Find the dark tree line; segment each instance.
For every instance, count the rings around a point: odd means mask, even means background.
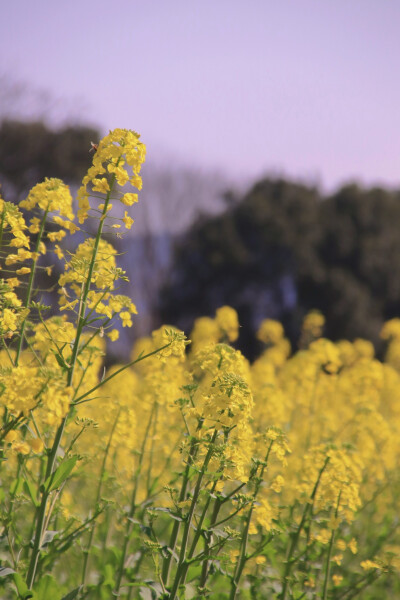
[[[99,140],[99,132],[92,128],[81,126],[67,126],[55,131],[40,121],[34,122],[23,122],[12,120],[4,120],[0,125],[0,181],[2,185],[2,194],[10,201],[18,201],[25,197],[32,186],[48,177],[54,177],[59,178],[71,185],[79,185],[85,172],[91,164],[92,157],[89,151],[91,141]]]
[[[298,339],[302,317],[311,309],[319,309],[327,318],[325,334],[333,339],[364,337],[370,339],[379,347],[379,330],[384,320],[400,315],[400,193],[377,188],[365,190],[355,185],[345,186],[333,195],[323,198],[316,188],[280,180],[267,179],[255,185],[248,194],[222,215],[199,222],[178,241],[175,250],[175,267],[170,282],[161,295],[161,310],[163,318],[189,330],[195,317],[201,314],[211,314],[221,304],[230,304],[238,310],[242,325],[241,346],[252,355],[256,350],[253,340],[254,332],[264,317],[281,319],[293,343]]]

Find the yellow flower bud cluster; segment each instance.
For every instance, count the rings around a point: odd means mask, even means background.
[[[11,239],[9,242],[10,247],[15,247],[20,248],[24,247],[29,250],[30,246],[29,238],[26,234],[27,226],[20,210],[13,204],[9,202],[5,202],[0,195],[0,229],[3,235],[8,232],[11,234]]]
[[[274,364],[278,367],[283,365],[290,354],[291,350],[290,342],[284,336],[284,330],[282,324],[276,320],[268,319],[264,319],[261,323],[256,335],[259,340],[264,343],[267,347],[262,354],[259,360],[260,365],[275,363]],[[260,370],[264,370],[263,366],[261,366]]]
[[[216,310],[215,317],[200,317],[196,319],[190,337],[192,341],[191,349],[193,354],[198,350],[211,343],[226,342],[233,342],[238,338],[239,326],[239,322],[237,312],[231,306],[222,306]]]
[[[152,335],[155,348],[161,348],[164,346],[168,346],[157,352],[157,357],[164,362],[168,356],[173,356],[182,361],[185,357],[185,351],[186,347],[190,342],[185,336],[183,332],[171,326],[163,326],[163,327],[153,332]]]
[[[27,311],[22,307],[22,303],[9,284],[9,280],[0,280],[0,338],[11,338],[18,328],[21,322],[26,317]]]
[[[323,330],[325,323],[325,318],[320,312],[316,310],[312,310],[304,317],[302,327],[302,331],[300,341],[300,347],[306,347],[314,340],[322,336]]]
[[[60,380],[56,378],[46,369],[42,369],[35,366],[22,365],[11,369],[3,369],[0,373],[0,382],[3,392],[0,398],[1,405],[17,418],[21,413],[26,416],[40,406],[43,420],[46,424],[53,425],[59,423],[69,410],[70,392]]]
[[[387,346],[385,356],[385,361],[396,369],[400,370],[400,318],[395,318],[386,322],[383,327],[381,333],[381,338],[387,342]]]
[[[239,324],[237,312],[231,307],[227,306],[224,306],[218,309],[217,308],[215,319],[218,326],[222,334],[226,337],[228,342],[234,342],[238,338],[239,330]]]
[[[112,245],[104,240],[100,240],[91,276],[91,281],[94,287],[88,294],[87,301],[88,308],[99,314],[111,319],[118,313],[123,327],[132,326],[131,314],[137,314],[136,307],[128,296],[121,295],[115,295],[111,293],[115,286],[116,281],[121,278],[126,279],[124,271],[116,267],[116,251]],[[65,272],[59,276],[60,296],[60,304],[61,310],[74,310],[79,304],[82,292],[82,286],[88,279],[94,248],[94,241],[90,239],[79,245],[76,251],[65,265]],[[114,333],[112,338],[116,339]]]
[[[139,174],[145,158],[146,150],[145,146],[140,140],[140,136],[136,132],[125,129],[115,129],[102,139],[94,149],[93,165],[83,179],[82,185],[78,191],[78,201],[79,205],[78,216],[80,224],[85,221],[91,208],[89,198],[91,193],[96,192],[106,195],[110,194],[110,177],[114,178],[118,185],[122,187],[129,183],[138,189],[142,188],[142,181]],[[137,201],[137,194],[127,193],[120,198],[123,204],[130,206]],[[131,168],[129,173],[127,167]]]
[[[72,197],[68,186],[62,180],[55,178],[46,178],[43,182],[36,185],[31,189],[26,199],[20,202],[20,206],[30,211],[37,207],[41,208],[44,212],[52,212],[56,211],[62,216],[72,220],[74,219],[74,214],[72,208]]]
[[[40,454],[44,449],[44,443],[40,438],[34,437],[24,439],[21,433],[21,431],[11,430],[6,435],[4,439],[6,444],[6,451],[10,451],[16,454],[28,455],[31,451],[35,454]]]
[[[283,327],[281,323],[275,320],[270,319],[266,319],[262,321],[257,332],[257,338],[264,343],[268,345],[276,345],[281,341],[284,336],[284,331]]]
[[[81,285],[87,280],[94,248],[94,239],[88,239],[79,245],[77,249],[70,259],[65,265],[65,272],[59,277],[59,286],[62,288],[70,284],[72,289],[79,296]],[[97,288],[102,289],[108,288],[113,289],[115,281],[118,277],[115,258],[117,252],[112,245],[104,240],[101,240],[98,249],[91,278],[91,281]]]

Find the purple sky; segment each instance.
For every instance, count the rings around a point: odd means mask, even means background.
[[[330,188],[354,177],[366,183],[400,184],[400,2],[396,0],[196,0],[68,0],[14,0],[1,3],[0,72],[47,90],[70,106],[75,102],[83,117],[105,130],[118,126],[137,129],[148,147],[149,160],[159,161],[177,159],[183,163],[221,170],[231,177],[254,178],[268,171],[312,180]]]

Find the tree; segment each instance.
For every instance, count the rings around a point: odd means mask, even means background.
[[[68,184],[78,186],[91,162],[91,157],[89,153],[90,142],[99,139],[100,135],[98,131],[92,128],[78,125],[70,125],[57,130],[51,129],[42,121],[25,122],[10,120],[3,120],[0,126],[0,178],[3,188],[3,194],[11,201],[18,201],[24,197],[32,186],[41,181],[46,177],[56,177],[64,180]]]
[[[230,304],[238,310],[243,329],[240,345],[250,356],[256,352],[253,335],[261,320],[266,317],[281,319],[293,343],[298,339],[302,317],[311,309],[317,308],[327,316],[327,333],[332,339],[366,337],[379,344],[379,330],[384,320],[399,314],[400,300],[400,193],[377,189],[363,190],[355,185],[344,187],[336,194],[324,199],[316,188],[285,181],[267,179],[258,183],[234,206],[216,218],[204,219],[179,240],[175,250],[175,266],[170,283],[163,291],[161,305],[162,316],[189,331],[195,317],[201,314],[212,314],[221,304]]]

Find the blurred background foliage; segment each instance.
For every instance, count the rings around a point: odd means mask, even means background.
[[[164,318],[188,329],[195,315],[212,313],[216,307],[228,303],[238,310],[241,324],[246,324],[241,336],[241,345],[250,356],[254,356],[253,340],[255,331],[264,316],[281,320],[292,342],[298,339],[301,320],[310,309],[319,309],[327,318],[326,335],[332,339],[367,337],[379,348],[379,332],[383,321],[399,315],[400,297],[400,193],[378,188],[362,189],[355,184],[343,187],[333,195],[325,197],[315,188],[279,179],[266,179],[259,182],[222,215],[197,222],[176,244],[171,281],[161,295],[162,314]]]
[[[364,189],[355,184],[345,186],[332,195],[323,195],[317,187],[277,178],[267,178],[257,182],[248,192],[232,189],[224,178],[195,171],[152,167],[147,169],[132,235],[112,240],[122,255],[119,260],[131,279],[128,292],[137,303],[140,317],[132,335],[145,335],[164,322],[169,322],[189,332],[196,316],[212,315],[219,306],[227,303],[237,309],[243,328],[238,345],[252,359],[258,352],[254,334],[262,319],[267,317],[281,320],[292,343],[298,339],[302,318],[311,309],[319,309],[327,318],[326,335],[332,339],[367,337],[380,349],[379,332],[384,320],[400,315],[400,192],[380,188]],[[17,121],[4,118],[0,126],[0,179],[3,197],[16,203],[25,196],[30,188],[45,177],[59,177],[74,188],[78,186],[91,161],[90,142],[98,140],[101,133],[84,125],[66,125],[56,130],[41,121]],[[123,336],[117,350],[118,359],[126,353],[125,346],[133,342]]]

